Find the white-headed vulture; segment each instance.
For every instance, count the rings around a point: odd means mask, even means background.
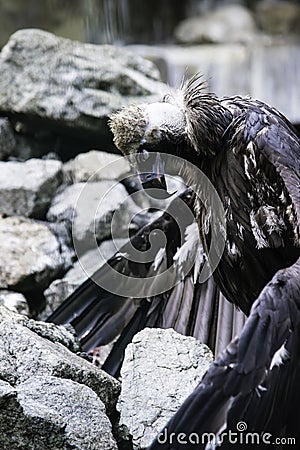
[[[238,96],[221,98],[206,92],[200,77],[195,76],[176,93],[168,96],[160,103],[133,105],[113,115],[110,122],[116,146],[133,161],[138,171],[143,172],[136,161],[151,158],[151,153],[173,155],[180,158],[182,165],[175,163],[175,171],[189,184],[189,173],[184,161],[192,163],[206,175],[216,190],[224,208],[226,240],[223,253],[211,279],[199,286],[192,271],[170,292],[157,298],[145,299],[136,304],[130,299],[122,299],[116,311],[135,308],[135,313],[120,313],[126,324],[114,320],[108,300],[106,312],[99,299],[101,295],[89,280],[69,300],[70,311],[65,314],[68,303],[51,318],[57,322],[69,321],[74,303],[78,302],[74,325],[84,309],[88,310],[98,298],[100,320],[94,314],[83,321],[83,330],[102,329],[101,320],[106,321],[108,316],[113,318],[106,330],[110,340],[110,327],[117,323],[117,333],[122,333],[140,310],[139,320],[147,322],[146,317],[153,317],[153,326],[161,326],[162,310],[169,326],[173,326],[177,319],[184,333],[192,334],[207,342],[210,331],[204,327],[206,338],[190,329],[200,317],[215,317],[208,323],[214,328],[217,312],[216,303],[224,296],[249,316],[240,332],[228,334],[230,342],[211,366],[202,381],[163,430],[164,442],[158,437],[150,450],[166,449],[215,448],[218,444],[223,448],[232,448],[228,431],[237,431],[237,423],[244,421],[248,432],[269,433],[274,437],[300,437],[299,403],[300,397],[300,139],[290,122],[275,109],[260,101]],[[187,192],[183,196],[193,211],[200,231],[202,247],[196,247],[205,255],[211,245],[210,206]],[[146,187],[167,188],[162,171],[164,164],[158,162],[156,158],[151,171],[141,175],[141,181]],[[166,234],[170,233],[170,243],[164,258],[174,258],[177,248],[175,225],[165,212],[154,226],[163,227]],[[153,224],[149,224],[137,234],[138,246],[147,245],[147,233]],[[124,252],[113,259],[113,264],[124,263],[129,273],[135,269],[122,259]],[[218,438],[208,443],[201,440],[202,433],[211,433]],[[257,448],[263,448],[264,443],[259,442]],[[81,313],[78,309],[81,301],[83,305]],[[236,448],[244,448],[240,441]]]
[[[269,432],[275,438],[297,437],[299,446],[300,432],[299,403],[300,395],[300,139],[290,122],[275,109],[260,101],[240,96],[220,98],[204,91],[201,79],[197,76],[183,86],[179,93],[165,98],[163,102],[129,107],[113,116],[111,126],[117,147],[126,154],[142,153],[144,157],[153,152],[173,154],[196,165],[210,179],[223,204],[226,221],[226,244],[220,261],[213,275],[216,283],[227,299],[239,306],[248,316],[243,329],[216,359],[199,385],[167,425],[163,435],[168,437],[163,444],[158,437],[150,449],[206,448],[201,439],[195,445],[195,434],[212,433],[219,436],[219,442],[212,440],[207,449],[219,445],[224,449],[233,444],[228,441],[228,430],[236,431],[237,422],[244,421],[248,432]],[[194,208],[202,239],[203,249],[209,248],[211,234],[207,225],[209,208],[198,203],[195,198]],[[148,188],[151,179],[165,187],[161,171],[156,177],[154,166],[152,176],[146,180]],[[177,167],[179,176],[184,174],[185,164]],[[262,448],[264,444],[260,441],[257,448]],[[192,434],[194,441],[188,441]]]

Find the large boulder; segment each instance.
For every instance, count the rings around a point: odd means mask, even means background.
[[[183,336],[170,329],[165,330],[159,329],[145,329],[136,335],[126,349],[124,362],[121,370],[122,380],[121,392],[117,407],[120,411],[120,424],[126,426],[132,436],[133,446],[135,450],[147,448],[154,438],[197,385],[213,360],[213,354],[206,345],[202,344],[194,338]],[[155,382],[152,376],[155,369]]]
[[[70,254],[65,254],[62,250],[60,242],[47,225],[27,218],[16,216],[11,217],[0,218],[0,288],[5,289],[7,288],[19,290],[23,292],[37,288],[42,289],[49,285],[51,281],[61,273],[67,270],[70,265]]]
[[[112,426],[105,412],[105,406],[93,391],[89,388],[73,381],[50,376],[33,376],[21,383],[15,388],[8,383],[0,380],[0,444],[1,448],[19,450],[34,448],[41,450],[59,449],[90,450],[117,450],[117,445],[112,433]]]
[[[87,386],[94,390],[106,407],[108,415],[113,414],[120,388],[119,382],[84,359],[70,351],[64,344],[67,343],[71,349],[76,347],[74,341],[64,327],[31,320],[21,315],[22,321],[16,314],[7,311],[3,312],[4,307],[0,307],[0,351],[1,355],[0,368],[0,378],[14,385],[27,380],[33,376],[49,375],[69,379]]]
[[[47,219],[52,222],[63,221],[68,223],[72,229],[73,238],[76,249],[78,255],[82,255],[87,251],[97,247],[97,242],[101,241],[110,237],[112,233],[117,237],[127,237],[130,226],[134,227],[134,224],[130,225],[133,217],[140,212],[140,208],[135,204],[122,184],[111,180],[102,180],[104,181],[85,183],[76,183],[63,188],[57,193],[47,214]],[[114,224],[111,223],[114,217]]]
[[[55,193],[57,188],[62,180],[62,162],[54,160],[31,159],[25,162],[19,162],[15,161],[7,162],[0,162],[0,170],[1,174],[0,181],[0,213],[7,215],[21,215],[26,217],[43,218]]]
[[[1,404],[0,419],[0,447],[19,449],[29,448],[48,449],[56,448],[93,449],[113,449],[117,448],[113,437],[109,420],[106,416],[115,417],[115,406],[119,392],[119,383],[107,374],[94,366],[89,362],[73,353],[78,350],[78,345],[73,335],[64,327],[31,320],[24,316],[13,313],[0,306],[0,400]]]
[[[38,29],[26,29],[18,31],[12,35],[0,54],[0,113],[13,117],[44,129],[51,129],[58,133],[90,138],[92,134],[98,139],[104,136],[111,138],[107,125],[107,119],[110,114],[125,105],[135,102],[145,102],[157,99],[166,88],[158,79],[158,71],[152,63],[121,48],[106,45],[100,46],[68,40]]]

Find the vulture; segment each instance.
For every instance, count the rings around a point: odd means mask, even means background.
[[[120,314],[127,323],[119,327],[116,334],[123,334],[139,311],[141,322],[151,315],[157,323],[162,314],[171,327],[177,321],[181,323],[184,332],[193,334],[192,323],[211,308],[214,312],[209,315],[212,329],[218,322],[218,306],[224,298],[239,308],[247,317],[227,340],[228,344],[218,354],[202,380],[150,446],[150,450],[167,449],[195,449],[231,448],[234,442],[241,449],[245,443],[246,431],[255,437],[252,448],[262,448],[271,442],[277,448],[284,448],[284,438],[300,439],[300,421],[298,413],[300,398],[300,140],[292,124],[276,109],[258,100],[242,96],[220,97],[207,91],[201,77],[196,75],[177,91],[165,97],[161,102],[129,106],[111,116],[110,124],[116,146],[128,158],[139,174],[144,187],[167,197],[177,194],[169,193],[165,177],[171,160],[173,164],[172,171],[183,178],[190,190],[181,195],[183,200],[193,212],[195,221],[187,225],[186,241],[181,242],[181,249],[188,245],[189,250],[184,252],[188,261],[196,249],[196,256],[192,266],[172,289],[158,296],[137,300],[128,298],[116,307],[116,315],[110,315],[109,299],[104,307],[98,302],[101,319],[98,323],[92,305],[98,295],[90,284],[81,287],[50,319],[59,323],[72,317],[72,302],[77,303],[74,323],[83,315],[84,328],[88,335],[104,321],[114,327],[114,317]],[[159,227],[170,233],[170,244],[161,258],[166,267],[179,259],[175,254],[180,250],[173,221],[166,210],[159,219]],[[200,283],[196,277],[203,264],[212,265],[217,255],[218,263],[211,270],[213,276]],[[147,234],[153,224],[149,224],[135,236],[139,246],[148,245]],[[208,179],[222,206],[211,220],[216,208],[211,193],[203,179]],[[216,233],[224,244],[209,256],[215,243]],[[189,238],[189,230],[194,237],[198,228],[201,244]],[[197,179],[190,167],[196,167],[203,176]],[[133,308],[133,303],[137,311],[123,314],[121,308]],[[114,265],[124,257],[125,252],[115,256]],[[147,271],[155,270],[156,264],[148,265]],[[231,442],[232,431],[239,441]],[[214,335],[210,327],[206,337]],[[80,312],[80,298],[84,300]],[[210,305],[204,300],[207,295]]]

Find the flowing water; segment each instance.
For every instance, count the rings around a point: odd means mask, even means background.
[[[38,27],[51,31],[59,35],[98,44],[130,45],[137,52],[156,61],[161,70],[163,80],[174,86],[178,86],[185,74],[192,74],[199,70],[208,79],[209,87],[219,95],[248,94],[261,99],[275,106],[295,122],[300,123],[300,96],[299,92],[300,54],[300,43],[292,43],[283,37],[281,40],[259,40],[251,45],[202,45],[190,47],[181,47],[173,44],[173,34],[175,26],[183,19],[208,10],[225,3],[232,3],[232,0],[153,0],[146,2],[139,0],[46,0],[42,2],[38,0],[2,0],[0,6],[0,45],[5,43],[10,35],[19,28]],[[257,2],[247,0],[235,0],[236,3],[252,5]]]

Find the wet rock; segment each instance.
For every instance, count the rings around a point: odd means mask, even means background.
[[[105,152],[92,150],[91,152],[79,154],[76,158],[65,163],[63,169],[66,181],[71,184],[74,183],[85,182],[89,180],[95,182],[103,180],[116,180],[121,179],[131,171],[128,161],[123,157]]]
[[[105,406],[98,397],[91,389],[76,382],[51,376],[33,376],[19,384],[14,388],[8,383],[0,381],[0,444],[1,448],[22,449],[36,448],[40,450],[59,449],[69,449],[112,450],[118,448],[112,435],[111,424],[105,413]]]
[[[14,161],[8,162],[0,162],[0,170],[1,174],[0,181],[0,213],[7,215],[20,215],[28,217],[43,218],[48,208],[54,194],[62,179],[62,163],[54,160],[47,160],[31,159],[25,162],[18,162]]]
[[[104,404],[109,415],[113,413],[119,390],[119,384],[116,380],[87,361],[68,350],[62,343],[65,338],[62,334],[63,327],[57,327],[52,324],[30,321],[24,316],[20,316],[22,319],[10,312],[2,313],[3,306],[0,310],[0,339],[0,378],[14,386],[24,382],[35,376],[45,377],[52,376],[65,379],[69,379],[86,386],[93,390]]]
[[[88,139],[93,135],[98,139],[104,136],[111,141],[111,135],[107,126],[107,117],[114,111],[130,103],[151,101],[161,97],[161,92],[167,88],[158,81],[159,73],[152,63],[121,48],[110,46],[99,46],[68,40],[38,29],[27,29],[18,31],[12,35],[0,55],[0,113],[25,121],[28,126],[33,125],[60,133],[83,138],[84,134]]]
[[[37,288],[45,288],[59,273],[67,270],[70,260],[65,260],[58,240],[45,224],[36,222],[31,219],[16,216],[14,217],[0,218],[0,288],[4,289],[9,288],[23,292]]]
[[[0,118],[0,160],[4,160],[8,157],[14,155],[16,147],[16,142],[12,126],[7,118]]]
[[[158,329],[145,329],[134,336],[125,353],[125,357],[121,372],[122,378],[122,386],[121,393],[118,403],[118,408],[120,412],[120,424],[127,426],[130,433],[133,437],[133,449],[142,449],[146,448],[197,385],[213,360],[213,356],[208,347],[191,337],[182,336],[171,329],[166,330]],[[155,378],[158,382],[153,383],[153,368],[155,368]]]
[[[0,290],[0,305],[1,305],[14,312],[26,315],[29,315],[29,307],[26,299],[23,294],[16,292],[5,290]]]
[[[255,23],[250,11],[241,5],[229,5],[219,8],[211,12],[208,12],[200,16],[192,17],[185,20],[175,29],[175,37],[178,42],[185,44],[218,43],[247,42],[251,40],[255,37],[256,29]]]
[[[139,212],[139,208],[135,204],[129,196],[123,185],[114,181],[106,180],[105,181],[86,183],[77,183],[66,187],[60,190],[53,200],[52,204],[47,214],[48,221],[66,221],[72,229],[72,233],[75,246],[78,256],[82,255],[91,249],[95,249],[100,241],[113,235],[115,237],[124,237],[128,236],[129,230],[134,228],[134,224],[131,223],[131,219]]]
[[[292,33],[300,33],[300,7],[298,3],[294,1],[274,1],[264,0],[257,3],[255,11],[257,23],[264,32],[271,34],[279,34],[286,35]]]

